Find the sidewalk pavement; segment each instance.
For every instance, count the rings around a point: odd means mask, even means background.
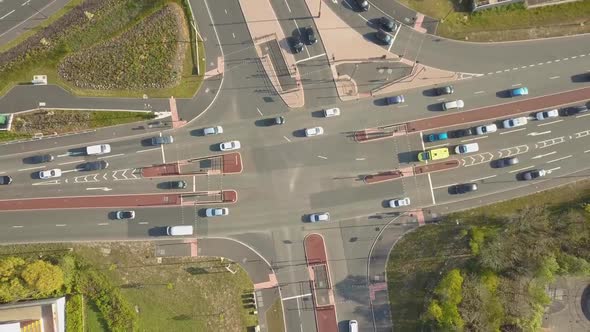
[[[296,60],[293,54],[289,52],[290,48],[286,37],[279,23],[269,0],[239,0],[242,11],[257,53],[260,58],[266,73],[276,90],[288,107],[295,108],[304,106],[304,93],[300,75],[295,64]],[[289,90],[283,90],[276,74],[276,70],[273,66],[270,58],[260,47],[260,45],[271,40],[276,40],[280,46],[282,56],[288,68],[296,68],[290,74],[297,82],[297,88]]]
[[[368,41],[339,17],[329,6],[324,5],[320,16],[314,16],[313,18],[327,54],[334,79],[340,99],[344,101],[352,100],[375,95],[386,94],[409,89],[452,81],[461,78],[460,73],[451,72],[431,67],[405,59],[401,59],[396,55],[373,43]],[[360,93],[356,81],[348,75],[339,75],[336,69],[336,64],[351,63],[365,63],[371,61],[378,62],[394,62],[398,61],[412,67],[412,72],[407,76],[386,84],[367,93]],[[320,0],[305,0],[308,8],[319,8]],[[416,21],[417,26],[423,21]],[[422,29],[421,25],[417,28]]]

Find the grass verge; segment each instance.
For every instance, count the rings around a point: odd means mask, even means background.
[[[416,331],[432,328],[422,319],[434,288],[440,280],[450,269],[457,268],[468,271],[474,269],[469,261],[473,256],[466,233],[475,226],[493,229],[506,224],[506,218],[517,214],[525,207],[549,207],[549,212],[564,212],[573,207],[578,207],[584,202],[590,200],[590,181],[581,181],[573,184],[504,202],[452,214],[439,224],[420,227],[400,240],[391,251],[387,265],[387,273],[389,294],[393,323],[396,329],[403,331]]]
[[[558,5],[527,9],[521,4],[508,5],[474,13],[470,12],[470,1],[464,1],[460,2],[447,0],[401,0],[401,2],[421,13],[440,20],[437,30],[438,35],[448,38],[473,41],[500,41],[519,40],[568,35],[590,32],[590,1],[579,1]]]

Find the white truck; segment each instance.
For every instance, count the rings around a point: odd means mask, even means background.
[[[109,144],[101,144],[97,145],[94,145],[86,147],[86,154],[89,155],[99,155],[106,154],[111,152],[111,148]]]

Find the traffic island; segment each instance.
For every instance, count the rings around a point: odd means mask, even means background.
[[[382,172],[376,174],[370,175],[365,176],[363,180],[365,184],[372,184],[389,181],[396,180],[401,178],[405,176],[412,176],[441,171],[452,169],[459,167],[460,163],[458,160],[453,159],[446,161],[411,167],[402,168],[394,170]]]
[[[304,240],[304,246],[307,265],[311,283],[313,302],[316,318],[317,332],[338,332],[338,325],[336,317],[336,311],[334,303],[334,296],[327,261],[327,257],[325,245],[323,237],[319,234],[314,233],[306,236]]]
[[[141,173],[142,177],[158,177],[184,175],[208,175],[231,174],[237,174],[243,172],[243,166],[240,153],[236,152],[232,153],[214,156],[209,156],[201,158],[197,158],[170,163],[150,166],[141,168]]]

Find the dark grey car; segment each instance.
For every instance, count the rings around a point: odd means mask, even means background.
[[[174,142],[174,140],[172,136],[157,136],[152,138],[152,145],[156,146],[159,145],[170,144]]]
[[[452,194],[463,194],[473,192],[478,190],[478,187],[476,183],[464,183],[466,184],[461,184],[455,185],[449,188],[449,192]]]
[[[380,17],[378,21],[380,27],[384,30],[389,32],[393,32],[397,27],[395,23],[393,21],[386,17]]]
[[[81,165],[80,169],[84,171],[93,171],[105,169],[109,166],[108,162],[104,161],[105,160],[102,160],[98,161],[94,161],[85,163]]]
[[[290,40],[292,49],[294,53],[298,53],[302,52],[304,45],[302,41],[301,40],[300,36],[292,36]]]
[[[165,183],[165,187],[169,189],[184,189],[187,187],[187,183],[186,182],[182,180],[177,180],[179,181],[170,181]]]
[[[499,159],[494,162],[494,167],[497,168],[502,168],[511,166],[515,165],[519,163],[519,159],[516,157],[509,157],[505,158]]]
[[[449,95],[454,93],[454,87],[451,85],[447,86],[445,86],[436,88],[435,91],[436,95],[440,96],[441,95]]]
[[[26,162],[29,163],[35,164],[44,163],[50,162],[54,160],[54,156],[50,154],[45,154],[41,155],[34,156],[27,158]]]
[[[9,176],[0,176],[0,185],[7,185],[11,183],[12,182],[12,178]]]

